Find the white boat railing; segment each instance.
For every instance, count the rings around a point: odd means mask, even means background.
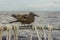
[[[48,30],[48,40],[54,40],[52,39],[52,35],[51,33],[53,30],[60,30],[60,27],[56,27],[56,28],[48,24],[47,27],[44,27],[43,25],[41,25],[37,27],[35,25],[33,25],[31,30],[31,37],[30,37],[30,40],[32,40],[32,35],[34,30],[36,33],[38,38],[38,40],[42,40],[41,34],[39,34],[39,31],[41,31],[42,29],[44,40],[46,40],[47,39],[47,36],[45,30]],[[6,40],[11,40],[11,32],[13,30],[14,33],[14,40],[18,40],[18,32],[19,32],[19,30],[21,30],[20,27],[17,27],[16,25],[9,25],[9,24],[8,25],[2,25],[2,24],[0,24],[0,40],[2,40],[2,38],[3,36],[2,36],[4,31],[6,31],[7,35],[6,35]],[[40,30],[38,31],[38,30]],[[23,30],[24,30],[24,29]]]

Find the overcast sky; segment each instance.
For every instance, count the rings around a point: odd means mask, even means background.
[[[60,11],[60,0],[0,0],[0,11],[9,11],[7,10],[12,11],[33,11],[31,10],[36,11]]]

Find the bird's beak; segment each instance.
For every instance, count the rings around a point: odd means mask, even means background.
[[[34,14],[34,16],[40,17],[38,15]]]

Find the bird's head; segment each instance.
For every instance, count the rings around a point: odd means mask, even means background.
[[[32,12],[28,13],[33,16],[35,16],[40,17]]]
[[[10,15],[13,17],[16,17],[16,15],[14,14]]]

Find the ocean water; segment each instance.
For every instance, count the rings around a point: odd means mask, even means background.
[[[39,24],[45,25],[49,24],[56,27],[60,27],[60,11],[32,11],[36,14],[40,16],[39,17],[35,17],[35,19],[34,23],[31,24],[37,25],[41,25]],[[27,11],[0,11],[0,23],[5,24],[9,24],[9,22],[13,21],[17,20],[10,15],[14,14],[29,14],[29,12]],[[55,29],[52,33],[53,36],[52,37],[56,39],[54,40],[60,40],[60,31],[57,31]],[[13,23],[11,24],[15,24],[20,25],[22,23],[18,22]],[[21,33],[19,34],[24,34],[22,33]],[[26,33],[26,32],[25,31],[25,33]]]

